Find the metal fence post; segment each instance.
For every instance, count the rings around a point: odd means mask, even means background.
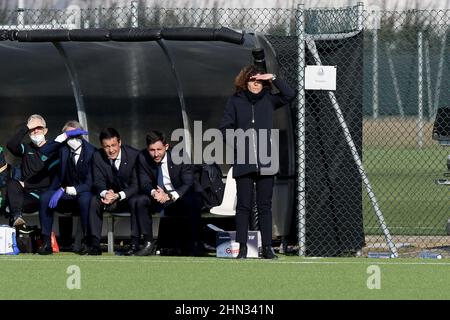
[[[424,143],[424,138],[423,125],[424,127],[423,118],[423,67],[422,69],[423,63],[423,32],[419,30],[418,35],[418,61],[417,59],[418,65],[418,121],[417,126],[418,132],[417,130],[418,145],[421,149]]]
[[[429,42],[428,38],[426,39],[425,40],[425,66],[426,72],[427,92],[428,115],[428,119],[432,119],[434,116],[433,105],[432,101],[431,80],[431,74],[430,57]]]
[[[358,30],[361,31],[363,30],[364,26],[364,15],[363,17],[364,9],[364,4],[363,2],[359,2],[357,3],[358,25]]]
[[[296,209],[298,220],[298,230],[299,252],[299,256],[304,256],[306,252],[305,240],[306,236],[306,222],[305,218],[306,214],[305,173],[305,94],[304,85],[305,63],[305,42],[306,36],[305,31],[304,4],[298,4],[296,11],[296,27],[297,43],[298,65],[298,73],[297,77],[298,83],[298,88],[297,98],[298,102],[297,109],[297,121],[296,130],[297,142],[296,147],[297,153],[296,193],[297,194],[296,201]]]
[[[395,71],[394,64],[392,56],[392,51],[394,47],[394,45],[390,43],[389,43],[387,44],[386,45],[386,52],[387,60],[393,83],[393,85],[397,102],[399,113],[402,118],[404,117],[404,111],[401,98],[401,95],[397,78]]]
[[[443,32],[441,43],[440,59],[439,60],[438,71],[436,81],[435,91],[434,102],[434,112],[436,113],[439,107],[439,100],[441,85],[443,68],[444,64],[446,44],[446,40],[447,36],[448,27],[447,25],[445,32]]]
[[[372,71],[372,85],[373,87],[372,98],[373,118],[377,120],[379,112],[378,93],[378,30],[375,26],[372,31],[373,38],[372,39],[373,52]]]
[[[95,28],[99,28],[100,26],[100,22],[101,8],[95,8],[94,11],[94,16],[95,14],[94,20],[94,24]]]
[[[24,17],[24,0],[18,0],[17,17],[17,24],[20,29],[24,29],[23,28],[25,24]]]
[[[132,1],[131,4],[131,24],[132,28],[137,28],[138,26],[138,2],[136,1]]]

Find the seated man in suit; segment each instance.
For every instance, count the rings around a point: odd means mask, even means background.
[[[141,256],[150,255],[154,254],[155,246],[152,235],[152,220],[148,210],[159,212],[164,211],[164,216],[187,216],[190,225],[186,226],[189,230],[190,238],[188,239],[190,254],[196,254],[198,244],[201,201],[200,197],[194,190],[194,178],[192,164],[175,164],[172,159],[169,149],[169,145],[164,134],[156,130],[148,132],[146,139],[147,148],[143,150],[139,156],[139,163],[138,168],[141,192],[144,193],[136,200],[136,205],[139,209],[135,210],[140,214],[138,220],[139,232],[143,234],[147,239],[143,248],[134,255]]]
[[[139,189],[136,165],[139,151],[129,146],[122,145],[119,133],[113,128],[106,128],[100,133],[99,138],[102,147],[94,154],[93,163],[93,179],[94,195],[91,201],[89,216],[89,224],[90,228],[89,237],[91,246],[87,252],[88,255],[101,255],[100,244],[104,211],[131,212],[133,218],[138,215],[133,211],[136,209],[135,202]],[[133,242],[130,255],[139,250],[139,242]],[[135,220],[131,220],[132,231],[136,230]],[[133,238],[139,240],[139,235],[132,234]]]
[[[68,212],[79,211],[83,233],[86,237],[87,232],[89,209],[92,196],[91,190],[92,186],[92,159],[96,148],[83,139],[82,135],[88,134],[83,129],[78,121],[73,120],[67,122],[63,128],[63,134],[59,135],[53,142],[49,142],[44,151],[50,154],[59,148],[59,157],[60,161],[57,169],[57,173],[52,181],[48,190],[42,194],[40,201],[40,208],[39,213],[42,231],[43,245],[38,251],[39,254],[52,254],[52,250],[50,239],[53,223],[53,211]]]
[[[48,131],[45,120],[41,115],[33,114],[28,118],[27,122],[20,126],[15,135],[11,138],[7,144],[8,150],[15,156],[21,158],[20,172],[7,181],[6,187],[7,191],[6,194],[12,220],[13,226],[18,227],[25,224],[22,212],[31,213],[39,210],[39,201],[41,193],[47,190],[50,184],[50,176],[54,175],[57,162],[56,155],[49,157],[43,154],[41,149],[46,143],[45,135]],[[27,135],[32,142],[26,143],[22,142]]]

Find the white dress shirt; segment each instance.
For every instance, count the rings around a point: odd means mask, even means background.
[[[174,202],[175,201],[180,197],[176,190],[175,189],[170,179],[170,177],[168,167],[168,163],[167,152],[161,162],[161,167],[163,175],[163,181],[166,192],[171,194],[173,198]],[[151,190],[151,195],[153,196],[156,191],[156,189]]]
[[[120,148],[118,156],[113,160],[111,159],[109,159],[111,166],[113,163],[114,160],[114,164],[117,170],[119,170],[121,162],[121,150]],[[118,193],[120,196],[120,201],[124,200],[126,197],[126,196],[125,192],[121,191]],[[104,190],[100,193],[100,197],[105,198],[107,191],[108,190]]]

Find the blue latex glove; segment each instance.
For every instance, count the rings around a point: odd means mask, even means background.
[[[49,202],[49,208],[56,208],[57,205],[59,200],[64,193],[64,189],[63,188],[59,188],[52,196]]]
[[[68,139],[69,138],[70,138],[82,135],[87,135],[88,133],[88,132],[79,128],[76,129],[67,131],[65,133]]]

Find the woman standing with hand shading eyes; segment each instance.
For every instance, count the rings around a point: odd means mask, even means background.
[[[271,150],[271,139],[257,139],[266,134],[270,137],[273,126],[274,111],[290,102],[295,98],[296,92],[274,74],[268,73],[261,73],[255,65],[250,65],[243,68],[235,79],[235,87],[236,91],[229,99],[224,112],[220,126],[223,136],[227,140],[227,131],[232,130],[238,141],[244,141],[246,137],[250,138],[248,143],[233,145],[234,151],[233,178],[236,178],[237,194],[236,217],[236,241],[240,243],[240,249],[237,258],[242,259],[247,257],[247,244],[249,220],[252,209],[253,189],[256,184],[256,202],[259,218],[263,249],[262,256],[266,259],[273,259],[277,258],[271,246],[272,238],[272,197],[275,171],[268,170],[271,165],[261,161],[261,150],[266,150],[264,156],[270,149],[272,154],[279,150]],[[270,89],[271,83],[280,91],[276,94],[271,93]]]

